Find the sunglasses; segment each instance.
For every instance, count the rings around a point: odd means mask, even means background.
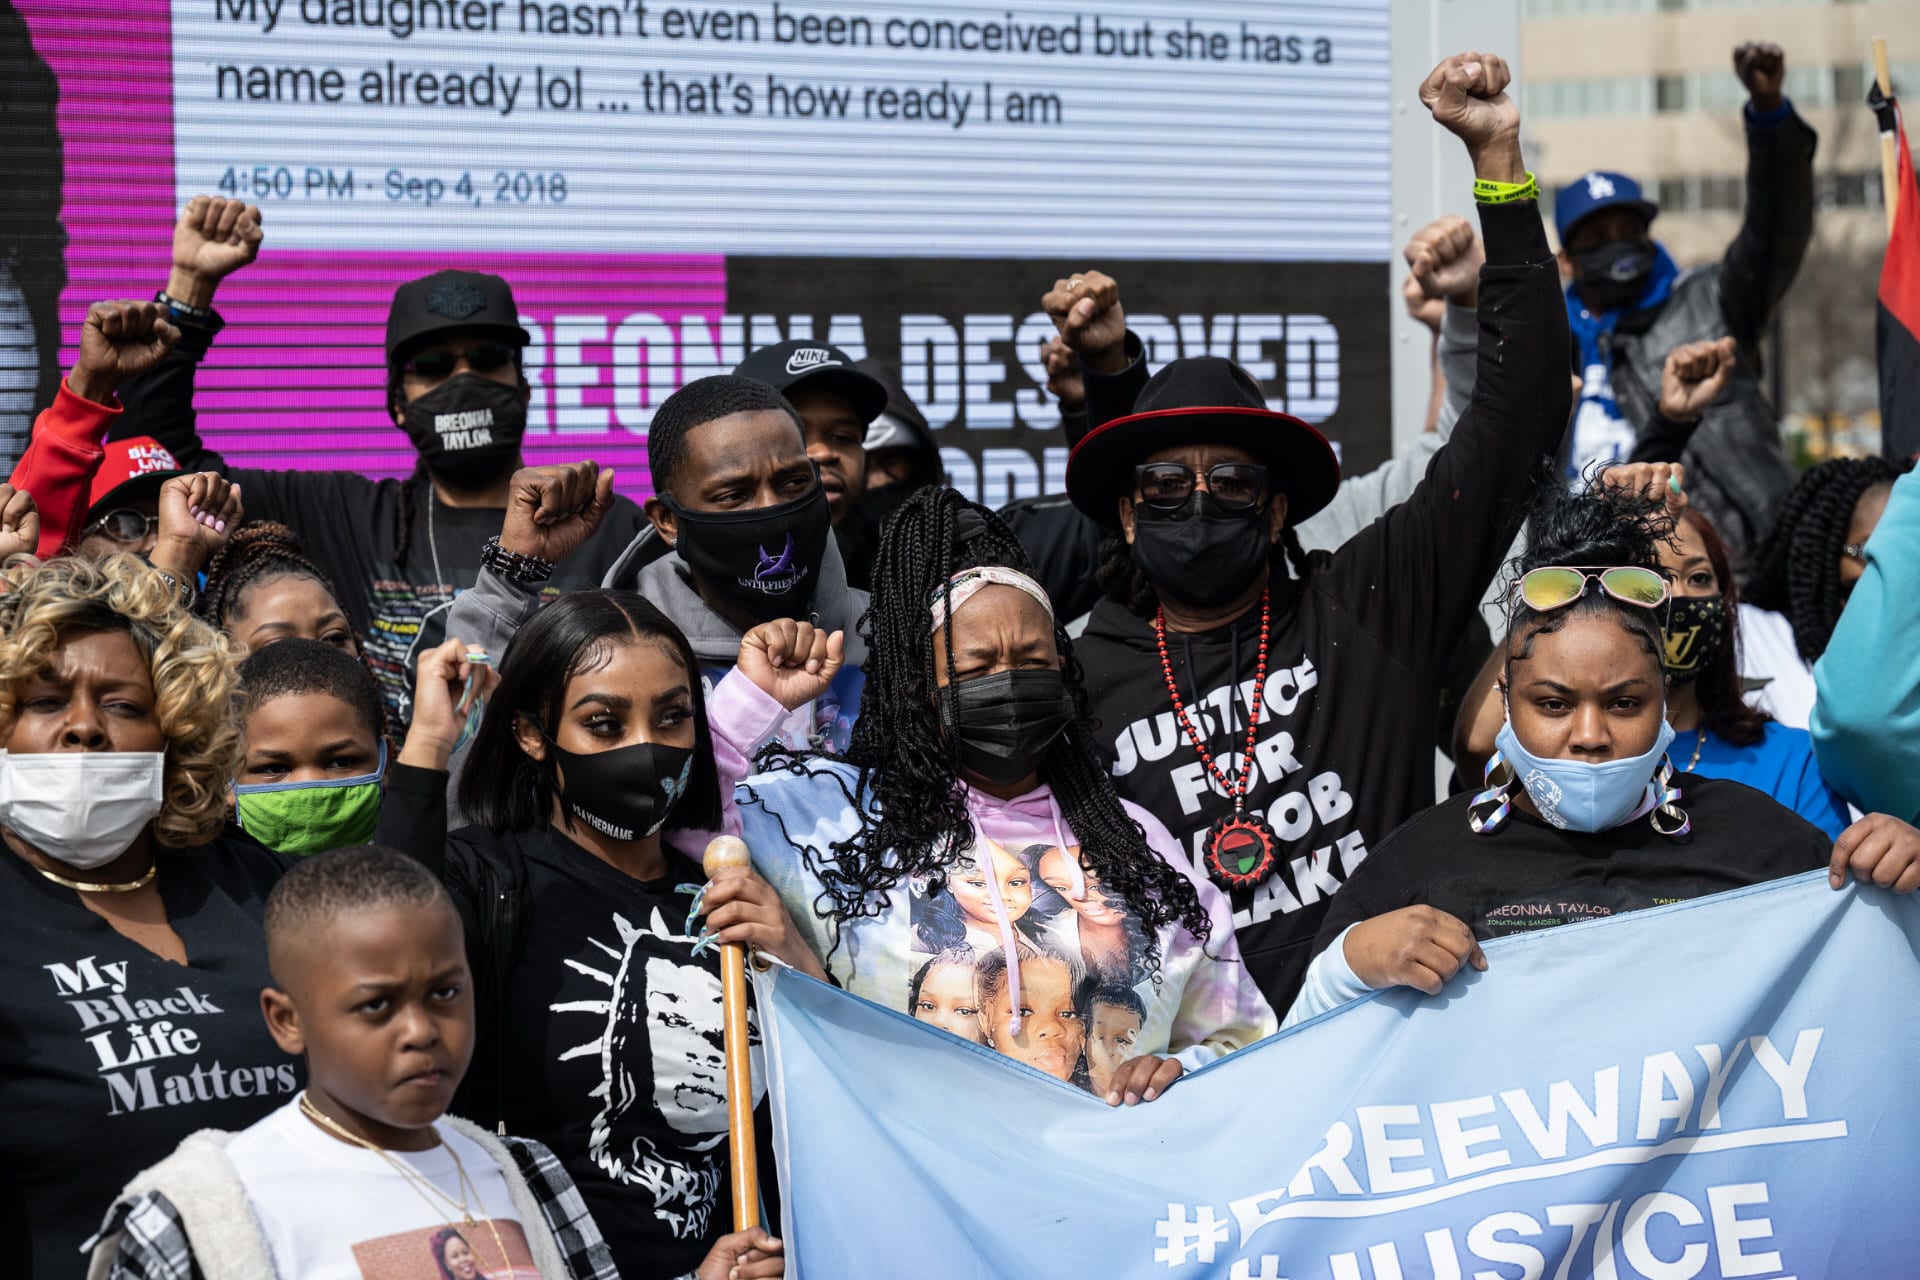
[[[1671,590],[1667,578],[1653,570],[1637,566],[1599,567],[1552,566],[1533,569],[1522,576],[1517,587],[1518,598],[1534,612],[1544,612],[1570,605],[1585,593],[1589,583],[1597,583],[1603,592],[1622,603],[1642,608],[1654,609],[1670,598]]]
[[[463,349],[435,348],[422,351],[404,364],[404,374],[430,381],[441,381],[451,376],[463,359],[469,369],[482,374],[494,372],[513,362],[517,354],[515,347],[500,343],[482,342]]]
[[[104,514],[83,531],[82,537],[101,534],[118,543],[133,544],[141,541],[154,531],[158,523],[158,516],[149,516],[133,509],[115,509]]]
[[[1135,481],[1143,502],[1152,507],[1165,510],[1178,509],[1191,498],[1199,478],[1204,474],[1208,491],[1218,506],[1231,511],[1246,510],[1258,505],[1268,493],[1269,469],[1261,464],[1220,463],[1200,473],[1182,463],[1164,462],[1140,465],[1135,468]]]

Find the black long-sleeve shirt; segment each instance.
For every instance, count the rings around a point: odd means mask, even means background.
[[[1269,673],[1263,690],[1252,690],[1259,636],[1258,610],[1207,633],[1167,637],[1173,675],[1217,759],[1232,764],[1245,748],[1249,705],[1257,706],[1260,723],[1248,809],[1263,814],[1280,839],[1279,869],[1265,884],[1232,894],[1239,943],[1249,967],[1276,1009],[1291,1005],[1329,900],[1374,844],[1434,799],[1435,710],[1447,662],[1521,522],[1526,505],[1560,443],[1569,411],[1568,324],[1556,267],[1534,203],[1481,208],[1487,263],[1482,273],[1477,383],[1471,401],[1416,493],[1332,553],[1313,553],[1303,582],[1274,574]],[[1100,737],[1121,794],[1158,816],[1198,861],[1210,826],[1232,810],[1175,721],[1151,626],[1111,597],[1098,604],[1077,647]],[[1089,404],[1096,424],[1128,411],[1146,371],[1137,364],[1125,375],[1088,376]]]
[[[222,325],[217,315],[209,325],[182,325],[182,339],[152,372],[120,389],[125,411],[110,431],[114,438],[147,435],[161,441],[186,470],[215,470],[241,485],[248,518],[284,522],[298,534],[308,555],[332,582],[382,693],[393,727],[402,733],[410,718],[413,658],[445,638],[445,616],[455,593],[473,585],[484,541],[500,532],[506,510],[501,507],[453,507],[438,499],[431,484],[372,479],[352,471],[232,468],[200,438],[193,401],[196,372]],[[547,594],[599,584],[606,571],[647,522],[638,505],[621,496],[593,536],[561,565],[545,588]],[[397,554],[402,505],[406,505],[410,531],[404,557]]]

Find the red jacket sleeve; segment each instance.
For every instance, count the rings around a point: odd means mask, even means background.
[[[42,559],[52,557],[80,535],[92,482],[105,454],[103,443],[110,425],[123,411],[118,407],[98,404],[71,393],[64,379],[53,403],[36,418],[30,441],[9,479],[14,488],[27,490],[33,497],[41,517],[41,532],[36,554]]]

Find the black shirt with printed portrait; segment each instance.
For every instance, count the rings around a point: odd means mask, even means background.
[[[455,1109],[468,1119],[542,1142],[560,1158],[598,1224],[624,1280],[671,1280],[694,1271],[716,1239],[728,1229],[728,1128],[718,947],[693,956],[696,930],[687,928],[694,890],[706,880],[700,866],[668,850],[666,876],[643,882],[616,870],[549,826],[519,833],[467,827],[450,835],[442,876],[466,923],[470,957],[480,972],[476,1054]],[[482,867],[518,865],[512,877],[526,916],[514,942],[501,942],[487,922],[488,883],[507,883]]]
[[[54,884],[11,850],[0,850],[0,1082],[0,1277],[66,1279],[85,1273],[80,1244],[92,1236],[124,1185],[199,1129],[242,1130],[283,1104],[303,1085],[303,1063],[281,1052],[269,1034],[260,1010],[260,991],[270,984],[262,927],[264,901],[287,861],[232,831],[197,849],[159,852],[157,881],[170,924],[189,957],[184,966],[162,958],[122,935],[80,902],[77,892]]]

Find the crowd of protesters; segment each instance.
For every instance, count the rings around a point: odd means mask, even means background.
[[[783,1274],[782,1244],[762,1229],[728,1234],[727,1086],[718,944],[742,944],[935,1027],[925,1053],[968,1041],[1117,1106],[1149,1105],[1189,1070],[1385,986],[1436,993],[1492,939],[1825,868],[1831,883],[1920,888],[1920,664],[1920,484],[1905,461],[1833,460],[1795,478],[1759,376],[1759,341],[1812,235],[1814,133],[1791,106],[1778,47],[1744,45],[1747,216],[1720,263],[1683,270],[1651,236],[1658,209],[1627,174],[1593,171],[1557,193],[1553,249],[1500,57],[1466,52],[1436,66],[1418,96],[1473,164],[1478,217],[1427,226],[1408,243],[1407,305],[1434,330],[1437,398],[1426,433],[1374,473],[1343,478],[1332,445],[1225,358],[1187,357],[1151,371],[1109,270],[1035,282],[1058,331],[1042,356],[1071,444],[1064,493],[990,512],[947,488],[934,436],[891,369],[813,342],[776,345],[673,393],[650,420],[650,499],[634,504],[596,462],[524,467],[527,342],[507,280],[464,270],[396,283],[378,405],[419,454],[409,478],[230,468],[197,435],[194,378],[220,330],[217,286],[262,251],[258,209],[198,196],[181,212],[167,284],[154,302],[100,301],[0,500],[0,956],[11,979],[0,994],[0,1270],[25,1277],[92,1276],[358,1276],[375,1256],[423,1276],[752,1277]],[[698,857],[714,834],[744,835],[754,866],[705,877]],[[1451,798],[1435,795],[1436,747],[1453,760]]]

